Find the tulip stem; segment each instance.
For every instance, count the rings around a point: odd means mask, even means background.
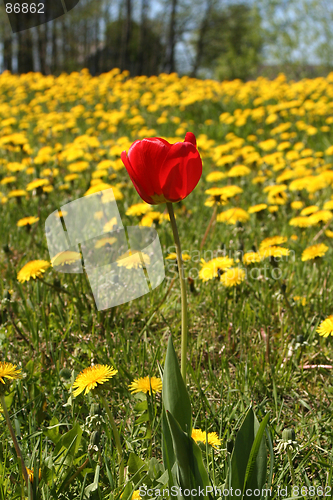
[[[180,241],[176,222],[172,203],[170,201],[166,203],[169,214],[175,243],[177,257],[178,269],[180,278],[181,300],[181,320],[182,324],[181,329],[181,372],[185,385],[186,383],[186,374],[187,352],[187,338],[188,334],[187,313],[187,305],[186,284],[183,261],[182,257]]]

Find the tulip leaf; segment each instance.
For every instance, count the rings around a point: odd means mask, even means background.
[[[178,360],[174,348],[171,335],[168,344],[163,374],[162,397],[163,402],[162,425],[162,432],[163,436],[162,443],[162,448],[163,462],[166,469],[172,469],[175,459],[172,440],[168,421],[164,412],[169,411],[177,421],[183,431],[191,435],[192,420],[190,399],[180,371]]]
[[[244,488],[247,487],[251,488],[252,490],[257,489],[261,490],[265,483],[267,470],[267,453],[264,434],[270,415],[267,413],[260,425],[255,415],[254,414],[255,419],[254,422],[256,435],[251,450],[246,470]]]
[[[200,449],[193,439],[183,432],[178,422],[174,418],[170,412],[166,412],[166,414],[170,428],[178,467],[178,481],[183,490],[188,489],[191,491],[194,489],[201,488],[206,492],[206,487],[211,486],[208,475],[204,466]],[[198,489],[195,498],[200,497],[206,498],[206,495],[200,495]]]
[[[248,411],[244,420],[236,436],[235,443],[231,459],[231,478],[230,485],[234,491],[237,489],[243,492],[242,497],[243,497],[245,488],[260,489],[263,487],[266,478],[267,458],[266,446],[264,433],[269,417],[268,413],[260,425],[251,406]],[[231,494],[230,500],[241,497]]]
[[[179,364],[174,348],[171,335],[169,338],[163,376],[162,397],[165,410],[170,412],[177,421],[183,431],[191,435],[192,427],[192,415],[190,399],[180,371]]]
[[[171,471],[175,462],[175,458],[172,438],[169,426],[166,415],[165,409],[163,407],[162,412],[162,453],[163,463],[165,468],[169,473],[169,480],[171,483],[172,479]]]

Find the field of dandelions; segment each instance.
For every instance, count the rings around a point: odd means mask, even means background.
[[[172,143],[183,140],[187,131],[194,132],[203,164],[203,175],[196,189],[184,201],[174,205],[185,264],[189,310],[188,385],[193,407],[193,438],[201,444],[205,465],[216,487],[225,481],[234,434],[251,403],[260,420],[270,410],[269,433],[272,453],[267,463],[272,475],[271,498],[279,498],[279,488],[294,485],[319,488],[331,499],[333,422],[332,353],[333,317],[332,275],[333,201],[333,72],[325,78],[289,82],[282,73],[274,82],[262,78],[245,83],[180,78],[175,74],[132,78],[117,70],[92,78],[87,71],[56,77],[33,73],[17,76],[4,72],[0,77],[0,383],[6,385],[5,402],[29,475],[33,499],[140,499],[139,485],[147,484],[157,488],[161,469],[161,384],[158,363],[163,366],[168,337],[172,334],[177,354],[180,349],[180,292],[171,227],[165,204],[150,206],[141,201],[119,156],[137,139],[158,136]],[[45,221],[49,214],[72,200],[112,187],[124,225],[155,226],[162,246],[167,277],[159,287],[137,300],[98,312],[85,274],[60,274],[52,266],[45,236]],[[20,463],[2,411],[0,415],[0,499],[28,498]],[[119,433],[124,462],[124,486],[119,489],[117,448],[106,413],[93,392],[77,377],[82,371],[98,365],[105,380],[105,398]],[[312,490],[301,498],[322,496]],[[69,260],[81,259],[80,255],[68,255]]]

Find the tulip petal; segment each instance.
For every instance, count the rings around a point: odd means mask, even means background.
[[[185,198],[195,187],[199,181],[202,173],[202,162],[199,154],[195,146],[189,142],[180,142],[171,146],[168,154],[163,165],[163,169],[160,170],[160,177],[159,177],[163,193],[166,199],[172,201],[178,201]]]
[[[130,168],[125,165],[132,180],[135,185],[150,198],[154,195],[161,195],[162,193],[159,181],[159,172],[171,147],[171,145],[165,140],[158,138],[150,138],[134,142],[130,148],[127,157]],[[141,197],[143,196],[139,193]]]
[[[185,136],[184,142],[189,142],[193,144],[195,147],[196,145],[196,140],[195,135],[191,132],[187,132]]]
[[[121,153],[121,159],[123,162],[130,177],[133,184],[139,195],[146,203],[150,204],[154,204],[154,203],[151,197],[147,195],[147,194],[142,188],[136,181],[136,177],[132,167],[127,156],[126,150]]]

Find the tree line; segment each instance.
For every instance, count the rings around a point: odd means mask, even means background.
[[[76,7],[65,15],[40,26],[13,34],[3,8],[0,14],[0,38],[2,49],[2,69],[22,73],[38,71],[46,75],[77,71],[85,67],[95,76],[116,67],[129,71],[132,76],[177,72],[195,77],[209,77],[221,79],[240,78],[244,80],[255,78],[262,69],[271,67],[289,65],[290,71],[296,68],[309,66],[309,59],[304,59],[304,39],[314,47],[312,56],[317,58],[316,66],[322,71],[330,71],[333,52],[332,36],[333,10],[325,0],[238,0],[81,0]],[[312,22],[311,30],[305,21]]]

